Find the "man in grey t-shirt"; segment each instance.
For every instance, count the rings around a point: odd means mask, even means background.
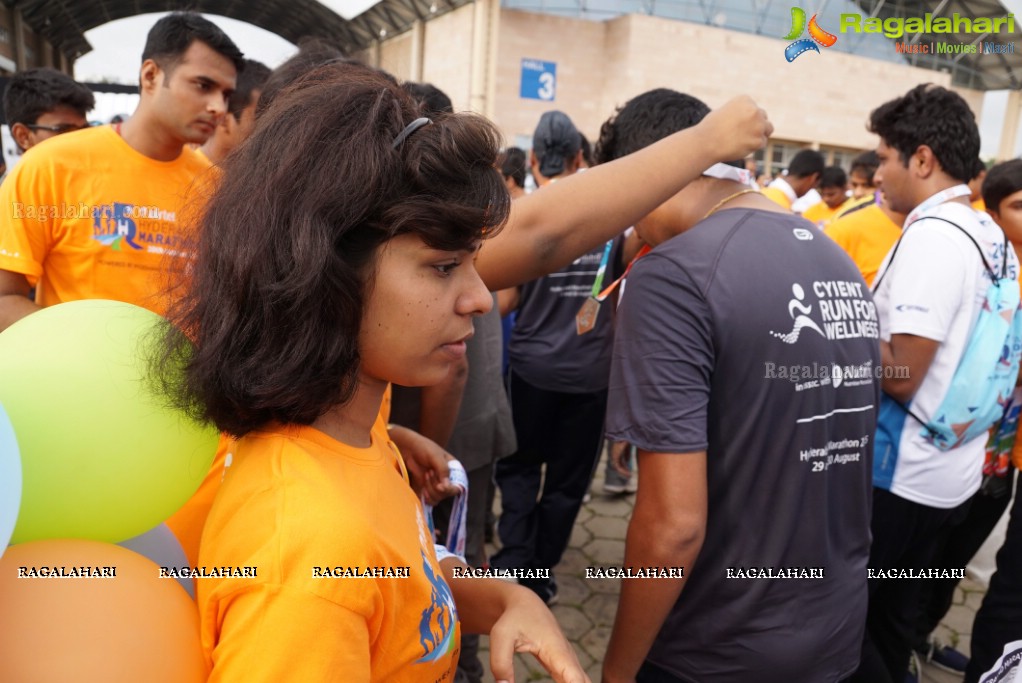
[[[639,450],[639,489],[627,536],[625,567],[683,567],[683,578],[623,581],[619,606],[605,662],[603,681],[681,681],[686,683],[838,681],[856,670],[866,612],[872,448],[878,396],[875,372],[880,363],[876,312],[867,287],[848,256],[811,225],[742,185],[740,172],[716,166],[637,224],[641,236],[656,248],[633,267],[620,306],[611,373],[607,436],[635,444]],[[597,152],[601,162],[623,156],[702,119],[710,111],[701,101],[670,90],[654,90],[631,100],[604,126]]]
[[[518,290],[517,319],[509,343],[508,387],[518,450],[496,464],[495,481],[501,492],[500,540],[503,547],[490,559],[494,568],[551,570],[559,563],[567,545],[601,449],[613,328],[611,310],[603,310],[588,333],[578,334],[575,317],[592,292],[612,251],[603,244],[580,256],[560,270],[522,285]],[[542,115],[533,137],[532,171],[543,193],[550,184],[576,173],[581,161],[580,134],[566,113],[554,111]],[[520,580],[549,604],[557,598],[557,585],[552,575]]]

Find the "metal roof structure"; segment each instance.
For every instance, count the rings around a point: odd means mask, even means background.
[[[355,18],[348,20],[316,0],[1,0],[20,11],[26,23],[72,60],[92,49],[83,34],[92,28],[132,15],[185,9],[229,17],[259,26],[294,43],[306,35],[327,39],[348,53],[364,50],[374,42],[407,31],[416,20],[428,20],[467,4],[474,0],[382,0]],[[640,13],[700,23],[754,34],[781,37],[790,23],[790,3],[767,0],[501,0],[504,7],[602,20],[628,13]],[[895,54],[891,47],[892,39],[876,34],[848,34],[849,40],[839,41],[836,49],[890,61],[903,60],[911,65],[951,73],[953,85],[983,90],[1022,89],[1022,15],[1015,20],[1014,31],[991,35],[964,33],[927,33],[904,37],[908,42],[980,44],[989,41],[1014,44],[1015,53]],[[933,17],[996,18],[1010,14],[999,0],[818,0],[812,3],[801,0],[798,5],[813,4],[823,26],[835,25],[841,12],[860,11],[864,17],[886,19]]]
[[[954,33],[924,33],[913,36],[909,42],[925,43],[950,42],[976,46],[985,42],[1013,43],[1014,51],[1009,53],[987,53],[931,54],[915,53],[904,55],[909,64],[919,67],[951,72],[952,84],[981,90],[1022,89],[1022,35],[1022,16],[1015,17],[1013,33],[1003,31],[998,34]],[[928,13],[933,17],[951,17],[956,14],[971,21],[980,18],[995,18],[1008,16],[1009,12],[999,0],[854,0],[869,16],[883,19],[921,17]]]
[[[630,13],[645,14],[780,39],[792,29],[791,8],[796,5],[818,16],[820,26],[836,34],[843,14],[861,14],[862,18],[897,19],[922,18],[926,15],[951,18],[955,14],[968,19],[1005,17],[1011,12],[998,0],[609,0],[502,0],[503,7],[596,20],[604,20]],[[953,85],[983,90],[1022,89],[1022,15],[1015,18],[1013,32],[1002,31],[996,35],[961,33],[926,33],[895,38],[886,37],[881,33],[841,33],[833,50],[950,73]],[[1013,43],[1015,52],[1006,54],[970,53],[938,54],[898,54],[893,46],[894,41],[918,43],[978,44],[982,42]]]
[[[276,34],[293,43],[306,36],[320,37],[328,40],[349,54],[369,47],[373,42],[409,30],[415,21],[431,19],[469,3],[473,0],[383,0],[352,20],[347,20],[317,0],[2,0],[4,4],[20,11],[24,20],[33,31],[41,35],[71,60],[91,51],[92,47],[84,37],[86,31],[115,20],[146,13],[184,10],[220,15],[249,23]]]

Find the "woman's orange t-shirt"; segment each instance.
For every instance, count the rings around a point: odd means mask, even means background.
[[[441,574],[420,503],[409,486],[395,446],[388,439],[385,424],[378,420],[372,431],[372,446],[360,450],[341,443],[311,427],[288,426],[254,433],[237,440],[225,465],[225,475],[205,525],[199,555],[200,567],[230,569],[230,573],[252,575],[197,579],[197,592],[204,651],[213,666],[210,681],[338,681],[437,682],[453,679],[459,650],[460,634],[453,598]]]

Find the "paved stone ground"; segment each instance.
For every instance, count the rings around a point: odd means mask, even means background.
[[[591,499],[582,509],[576,522],[569,547],[555,571],[559,589],[559,599],[552,609],[565,633],[574,645],[580,661],[594,683],[600,680],[601,665],[613,623],[620,587],[620,579],[584,579],[585,567],[590,566],[616,566],[621,564],[624,554],[624,539],[635,495],[610,496],[602,492],[603,462],[591,488]],[[953,605],[936,634],[945,642],[968,654],[973,618],[980,605],[985,589],[980,584],[967,577],[957,589]],[[538,682],[552,680],[533,657],[518,655],[515,662],[515,683]],[[949,673],[924,664],[921,683],[952,683],[962,680],[962,676]],[[480,657],[487,671],[484,683],[494,683],[488,669],[488,638],[482,637]]]

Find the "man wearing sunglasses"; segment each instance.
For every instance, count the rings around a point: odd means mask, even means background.
[[[61,72],[48,68],[37,68],[15,74],[11,79],[4,93],[3,104],[7,122],[10,127],[12,136],[22,153],[46,139],[68,132],[79,130],[88,126],[86,115],[95,105],[93,93],[86,87]]]

